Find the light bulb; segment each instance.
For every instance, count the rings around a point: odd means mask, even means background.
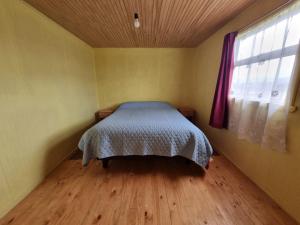
[[[139,18],[138,13],[134,13],[134,26],[135,28],[139,28],[140,26]]]
[[[140,24],[139,19],[135,19],[134,22],[134,26],[135,28],[139,28],[140,26]]]

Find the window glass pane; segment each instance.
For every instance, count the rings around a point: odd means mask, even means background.
[[[252,48],[254,39],[254,35],[251,36],[240,41],[240,44],[238,54],[238,60],[243,60],[241,59],[249,58],[251,55]]]
[[[280,59],[272,59],[274,60],[270,60],[269,63],[268,69],[266,75],[267,76],[266,81],[267,83],[273,85],[273,83],[275,79],[279,64]]]
[[[246,94],[247,98],[252,100],[256,100],[257,96],[257,83],[258,75],[257,77],[258,65],[259,67],[258,63],[255,63],[250,65],[249,79],[248,80],[246,90]]]
[[[273,59],[268,62],[268,66],[265,76],[266,74],[266,79],[263,85],[263,97],[262,101],[265,102],[269,102],[269,101],[271,97],[272,91],[274,84],[279,64],[280,59]]]
[[[281,66],[279,72],[278,79],[289,79],[292,73],[294,63],[295,59],[295,58],[294,54],[293,56],[283,57],[282,59]]]
[[[236,67],[234,68],[232,84],[231,85],[231,90],[230,95],[237,98],[241,98],[244,94],[244,92],[245,86],[247,82],[247,78],[249,67],[247,66],[239,66],[241,67]]]
[[[256,96],[255,96],[259,101],[264,98],[266,93],[265,92],[266,89],[265,89],[267,81],[268,72],[268,68],[270,63],[269,61],[264,61],[266,62],[260,63],[258,64],[257,75],[256,86],[255,84],[256,90]]]
[[[254,84],[252,83],[256,83],[257,79],[257,73],[258,67],[258,63],[253,63],[255,64],[251,64],[250,67],[249,79],[249,83]]]
[[[264,31],[262,47],[261,48],[261,53],[266,53],[271,51],[272,50],[272,46],[274,38],[275,29],[275,25],[274,25],[270,27],[269,27]]]
[[[300,35],[300,13],[298,13],[290,19],[289,25],[289,29],[287,38],[285,46],[286,47],[294,45],[297,45],[299,43]]]
[[[261,32],[257,33],[255,40],[253,55],[254,56],[255,56],[261,53],[261,48],[263,35],[263,31],[259,31]]]
[[[278,77],[276,83],[273,88],[272,96],[273,100],[272,101],[276,100],[275,101],[279,104],[283,104],[285,101],[287,93],[289,86],[291,76],[293,69],[295,58],[295,56],[288,56],[290,57],[286,57],[282,58],[282,63],[281,61]]]
[[[274,35],[273,45],[272,50],[275,51],[273,50],[278,50],[282,48],[283,46],[284,36],[287,23],[287,19],[286,19],[282,21],[276,25],[276,27]]]

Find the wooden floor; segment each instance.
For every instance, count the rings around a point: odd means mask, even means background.
[[[205,174],[201,168],[193,164],[187,165],[184,159],[178,158],[141,158],[119,159],[111,161],[108,169],[102,169],[99,161],[94,161],[86,168],[82,168],[80,160],[67,160],[60,166],[38,187],[32,193],[1,220],[0,224],[41,225],[53,224],[74,225],[78,224],[127,225],[137,225],[148,224],[161,225],[218,224],[222,225],[231,224],[237,225],[262,224],[278,225],[283,224],[297,224],[267,196],[247,178],[236,169],[231,163],[221,156],[216,156],[208,171]]]

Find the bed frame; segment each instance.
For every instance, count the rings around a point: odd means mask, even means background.
[[[97,157],[97,160],[101,160],[102,162],[102,167],[105,169],[109,168],[108,167],[109,161],[112,159],[128,157],[148,157],[146,156],[141,156],[135,155],[137,156],[115,156],[106,158],[98,159]],[[213,159],[212,158],[212,156],[205,167],[205,169],[207,169],[208,171],[210,163]],[[185,158],[186,165],[187,164],[191,164],[193,161],[190,160]]]

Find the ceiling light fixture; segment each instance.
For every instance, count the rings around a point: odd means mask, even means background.
[[[134,13],[134,26],[135,28],[139,28],[140,27],[140,23],[138,13]]]

